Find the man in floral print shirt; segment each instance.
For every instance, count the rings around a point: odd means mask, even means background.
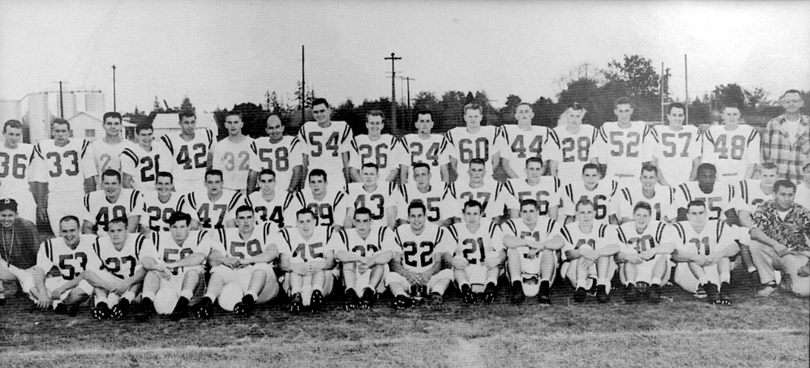
[[[796,187],[790,180],[779,180],[774,185],[774,199],[761,204],[755,211],[751,219],[744,219],[742,224],[750,229],[751,242],[750,247],[753,260],[758,271],[763,288],[758,292],[758,296],[767,297],[775,291],[776,286],[774,270],[780,270],[786,280],[786,287],[795,294],[804,297],[810,296],[810,210],[794,202]]]

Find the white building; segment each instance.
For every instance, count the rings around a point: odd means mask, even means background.
[[[91,142],[101,138],[105,135],[102,118],[103,118],[104,112],[99,112],[83,111],[67,119],[70,124],[73,138],[81,139],[85,139]],[[126,138],[132,140],[134,133],[134,125],[127,120],[129,119],[124,119],[123,124]]]

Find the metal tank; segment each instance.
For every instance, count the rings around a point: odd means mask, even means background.
[[[56,94],[56,109],[54,112],[55,115],[59,117],[62,112],[61,105],[64,104],[63,117],[66,120],[76,115],[77,113],[76,99],[77,95],[72,92],[63,92],[61,100],[58,94]]]
[[[94,112],[105,112],[105,98],[104,94],[100,91],[93,91],[85,94],[85,111]]]
[[[30,142],[33,144],[40,140],[50,138],[50,132],[51,114],[49,108],[49,98],[48,93],[43,92],[41,93],[32,93],[27,96],[28,106],[27,120],[29,125],[29,129]]]
[[[7,121],[12,119],[20,121],[22,120],[21,109],[21,101],[17,100],[0,100],[0,126]]]

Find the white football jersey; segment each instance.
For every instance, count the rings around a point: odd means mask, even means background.
[[[529,239],[540,242],[547,242],[557,234],[559,234],[560,228],[560,224],[555,220],[545,216],[543,217],[539,217],[533,228],[529,228],[527,224],[521,219],[514,219],[504,222],[501,226],[504,236],[509,235],[517,237],[521,239]]]
[[[675,206],[676,210],[680,208],[686,209],[689,202],[695,200],[702,200],[706,205],[710,221],[718,219],[722,220],[726,219],[725,212],[730,209],[744,208],[744,204],[736,198],[733,186],[719,182],[715,183],[712,193],[704,193],[699,187],[698,182],[687,182],[677,186],[680,193],[676,193],[676,197]]]
[[[253,139],[249,137],[245,137],[241,142],[233,142],[227,137],[217,142],[212,150],[213,156],[213,161],[212,168],[223,171],[223,187],[232,190],[243,190],[247,188],[247,180],[250,168],[250,158],[252,150]]]
[[[495,223],[488,220],[482,219],[478,229],[474,232],[470,231],[467,227],[465,223],[457,223],[448,227],[446,231],[450,234],[454,251],[454,256],[460,256],[467,260],[472,265],[485,263],[487,257],[497,256],[497,253],[505,249],[503,245],[503,234],[500,227]]]
[[[334,235],[333,228],[328,228],[316,226],[311,237],[306,240],[296,228],[283,228],[280,232],[283,241],[279,241],[278,248],[280,255],[287,254],[294,260],[306,261],[320,259],[325,260],[325,256],[326,252],[334,252],[330,247],[330,238]]]
[[[167,264],[179,261],[195,253],[202,254],[207,258],[211,250],[212,242],[207,231],[203,230],[201,231],[190,231],[188,236],[182,244],[177,243],[170,232],[153,232],[151,238],[155,246],[157,256],[156,260],[161,260]],[[185,271],[185,267],[171,269],[171,273],[176,275]]]
[[[504,189],[504,185],[499,183],[489,177],[485,177],[482,186],[478,188],[474,188],[470,186],[469,179],[465,179],[447,184],[447,194],[443,200],[451,201],[451,197],[455,199],[453,208],[454,212],[453,217],[463,218],[463,207],[466,202],[470,200],[475,200],[482,204],[483,208],[482,216],[489,219],[503,215],[505,207],[505,198],[510,194]]]
[[[694,159],[701,156],[702,136],[698,127],[691,125],[684,125],[680,131],[673,131],[667,125],[656,129],[661,143],[655,149],[653,154],[657,159],[659,168],[669,184],[674,185],[686,182],[689,180]]]
[[[206,190],[197,191],[187,194],[185,202],[181,208],[182,211],[191,215],[193,219],[198,220],[203,228],[208,229],[214,228],[217,229],[224,227],[226,222],[236,218],[236,210],[241,206],[247,204],[245,197],[242,193],[226,189],[222,189],[222,195],[215,201],[211,201]]]
[[[140,145],[134,145],[125,149],[120,155],[121,169],[122,173],[126,173],[132,177],[133,184],[133,188],[145,192],[156,190],[155,185],[157,174],[162,171],[169,172],[172,168],[170,157],[171,157],[164,145],[159,144],[155,144],[149,152],[145,151]]]
[[[652,161],[653,153],[659,142],[656,130],[643,122],[634,121],[629,128],[620,128],[617,122],[606,122],[599,130],[599,137],[594,145],[598,153],[599,162],[608,165],[605,178],[620,181],[625,181],[629,179],[639,179],[643,162]]]
[[[544,161],[549,160],[560,162],[561,158],[560,142],[555,131],[544,126],[538,126],[532,125],[528,131],[524,131],[517,124],[507,124],[500,126],[503,143],[508,149],[501,152],[503,157],[508,159],[512,168],[521,178],[525,178],[525,171],[521,170],[525,164],[526,160],[531,157],[541,157]]]
[[[663,242],[671,242],[677,244],[680,237],[676,228],[663,222],[650,220],[645,229],[640,233],[636,230],[634,221],[627,222],[618,227],[618,236],[621,243],[621,252],[631,252],[640,253],[658,246]]]
[[[759,180],[749,179],[740,181],[737,188],[735,188],[735,194],[738,200],[746,206],[738,209],[739,210],[746,210],[750,213],[753,214],[757,206],[769,200],[774,199],[773,192],[769,195],[764,193],[760,186],[762,182]],[[810,206],[810,202],[800,202],[798,196],[794,197],[794,202],[798,203],[805,207]]]
[[[732,227],[723,221],[715,220],[709,220],[701,231],[698,233],[688,221],[682,221],[673,225],[677,229],[679,237],[676,247],[676,251],[690,254],[696,254],[706,256],[722,251],[728,247],[733,245],[735,241]]]
[[[322,200],[316,200],[309,188],[295,193],[295,197],[292,201],[288,208],[288,213],[284,218],[296,219],[296,212],[304,208],[308,208],[315,214],[317,225],[324,227],[330,227],[333,225],[343,226],[347,211],[351,204],[347,198],[347,195],[341,190],[332,190],[328,191]]]
[[[279,237],[279,229],[273,222],[266,222],[262,227],[255,227],[248,239],[242,239],[238,228],[221,228],[216,230],[216,235],[212,234],[210,238],[214,241],[211,246],[211,251],[217,250],[223,255],[247,260],[251,260],[262,255],[269,244],[276,244],[280,253],[284,248]]]
[[[123,188],[115,201],[111,202],[106,196],[104,191],[96,191],[89,193],[84,196],[83,204],[85,212],[83,220],[90,222],[98,229],[98,234],[101,235],[108,231],[108,224],[111,220],[119,217],[128,218],[132,216],[139,216],[143,217],[143,209],[144,207],[142,194],[136,190]]]
[[[30,190],[29,181],[35,177],[29,173],[34,155],[34,147],[29,144],[21,143],[14,149],[6,148],[4,144],[0,143],[0,191],[7,197],[14,197],[22,195],[30,195]]]
[[[172,167],[171,171],[174,177],[175,188],[178,192],[185,193],[204,187],[205,174],[208,163],[208,155],[214,148],[216,144],[215,134],[209,129],[196,129],[194,138],[189,141],[184,140],[180,135],[180,132],[174,132],[163,135],[160,139],[164,144],[169,152],[171,158],[170,160]]]
[[[167,202],[162,202],[159,197],[157,191],[143,193],[143,214],[141,217],[141,225],[148,227],[153,231],[169,231],[169,227],[168,221],[174,213],[181,210],[185,203],[185,196],[173,192]]]
[[[430,165],[431,179],[432,184],[441,182],[440,165],[439,167],[440,159],[441,147],[444,137],[439,134],[431,134],[429,138],[425,140],[419,138],[418,134],[407,134],[402,139],[402,145],[410,159],[408,170],[410,170],[408,177],[409,182],[413,182],[413,176],[412,165],[419,163],[425,163]]]
[[[399,186],[399,199],[397,202],[397,218],[408,220],[408,206],[414,201],[420,201],[426,206],[426,214],[428,221],[432,223],[441,222],[450,217],[454,216],[455,209],[451,208],[455,205],[455,199],[451,194],[447,194],[446,186],[431,185],[426,193],[421,193],[415,183]],[[448,200],[443,200],[446,195]]]
[[[371,211],[374,224],[380,226],[387,226],[386,209],[393,206],[397,206],[397,201],[396,199],[398,188],[396,184],[389,182],[380,182],[373,192],[368,192],[364,187],[362,183],[352,183],[348,185],[346,202],[355,209],[362,207],[366,207]]]
[[[126,139],[122,139],[120,143],[112,144],[108,143],[102,138],[94,141],[88,146],[88,154],[90,154],[93,160],[98,175],[102,175],[105,170],[112,169],[121,172],[121,164],[120,155],[127,148],[132,149],[136,144]],[[101,188],[101,184],[99,179],[98,187]]]
[[[89,143],[85,140],[72,139],[65,146],[60,147],[55,144],[55,140],[47,139],[35,144],[33,164],[37,169],[37,181],[49,183],[48,189],[50,198],[57,198],[61,195],[73,195],[84,192],[84,180],[98,174],[91,155],[87,153]]]
[[[250,170],[258,173],[265,169],[270,169],[274,171],[277,191],[287,191],[292,180],[294,167],[303,165],[303,161],[300,141],[297,137],[287,136],[283,136],[280,142],[276,143],[271,143],[268,137],[263,137],[255,139],[251,145],[251,151]]]
[[[293,216],[286,221],[285,214],[290,205],[293,201],[295,197],[295,193],[287,192],[275,192],[275,196],[269,201],[265,200],[262,195],[261,190],[250,194],[248,198],[248,203],[254,210],[257,223],[269,221],[274,222],[280,228],[287,226],[295,226],[295,219]]]
[[[594,220],[596,224],[605,224],[609,223],[609,217],[618,212],[617,196],[618,188],[618,183],[614,180],[606,180],[602,179],[593,191],[588,191],[582,181],[572,183],[565,186],[565,191],[562,198],[563,204],[563,213],[567,216],[575,216],[576,212],[576,203],[585,198],[594,203],[595,211],[595,216]]]
[[[325,128],[321,128],[316,121],[310,121],[303,124],[300,129],[298,138],[302,144],[302,153],[308,156],[308,170],[321,169],[326,172],[330,182],[344,186],[345,182],[343,174],[343,167],[342,154],[348,152],[351,156],[357,154],[353,149],[351,144],[354,138],[351,128],[346,122],[340,121],[331,121],[330,127]]]
[[[727,131],[724,125],[711,126],[705,133],[703,141],[703,162],[713,164],[717,171],[717,180],[732,184],[743,179],[750,164],[760,164],[760,137],[756,129],[749,125],[740,124],[734,131]]]
[[[360,135],[356,136],[352,144],[354,149],[358,154],[351,154],[352,163],[350,166],[361,171],[363,165],[369,163],[373,163],[377,165],[379,169],[379,179],[384,182],[391,172],[398,170],[400,165],[404,165],[408,163],[406,159],[408,155],[402,143],[399,139],[389,134],[382,134],[376,141],[371,141],[368,135]]]
[[[642,185],[639,183],[634,185],[630,185],[621,189],[619,199],[618,197],[619,218],[633,218],[633,207],[640,201],[648,202],[652,209],[652,219],[659,221],[663,221],[666,219],[675,219],[677,216],[677,209],[674,205],[677,191],[673,188],[656,184],[654,188],[655,194],[652,199],[644,196]]]
[[[520,210],[520,202],[526,199],[533,199],[537,201],[539,207],[537,212],[541,216],[547,216],[549,207],[560,207],[562,194],[561,181],[555,177],[549,176],[543,176],[538,184],[533,186],[528,183],[525,179],[509,179],[504,186],[508,194],[503,196],[507,208],[511,210]]]
[[[100,262],[100,269],[105,271],[120,279],[126,279],[132,277],[136,272],[142,268],[141,259],[148,256],[154,259],[159,259],[154,246],[148,237],[141,234],[129,234],[126,239],[124,245],[120,251],[116,250],[109,237],[99,237],[93,245],[94,253]]]
[[[490,159],[495,153],[500,152],[503,145],[500,136],[499,129],[493,126],[481,126],[479,131],[473,134],[468,132],[466,127],[456,127],[446,132],[442,145],[439,160],[440,165],[448,164],[451,158],[458,160],[457,171],[460,176],[467,176],[470,161],[475,158],[483,159],[489,166]]]
[[[384,226],[377,227],[373,226],[365,240],[359,235],[356,228],[338,231],[338,236],[331,236],[328,248],[334,251],[349,251],[361,257],[370,257],[381,251],[395,246],[393,232]]]
[[[570,183],[579,180],[582,176],[582,168],[585,164],[589,163],[591,159],[597,157],[597,152],[594,146],[598,136],[598,131],[593,126],[586,124],[581,124],[578,133],[569,133],[565,126],[561,126],[554,129],[555,132],[560,142],[561,160],[558,165],[557,174],[558,178],[564,183]]]
[[[37,261],[36,265],[47,275],[55,266],[58,270],[63,280],[69,281],[81,274],[86,270],[98,270],[101,265],[93,247],[98,237],[94,235],[83,234],[79,236],[79,242],[75,249],[71,249],[65,242],[63,237],[59,237],[47,240],[41,244],[37,256]]]
[[[399,225],[395,231],[395,246],[389,249],[383,249],[392,251],[396,254],[402,254],[403,258],[403,267],[407,270],[412,272],[421,273],[426,271],[433,267],[434,261],[434,255],[442,253],[451,253],[455,250],[452,243],[448,238],[443,228],[425,221],[424,230],[418,235],[414,234],[410,224]]]
[[[576,250],[582,248],[593,250],[600,249],[613,244],[620,244],[618,236],[618,226],[614,225],[604,224],[598,225],[594,223],[589,233],[583,232],[580,228],[579,222],[575,221],[561,227],[561,234],[565,241],[565,245],[561,250],[561,256],[562,260],[568,260],[565,252],[568,250]]]

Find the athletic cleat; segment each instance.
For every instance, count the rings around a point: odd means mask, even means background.
[[[129,300],[122,298],[117,305],[114,306],[111,310],[111,315],[114,319],[118,320],[122,319],[126,317],[130,306]]]
[[[437,292],[433,292],[430,296],[430,305],[437,306],[443,304],[443,296]]]
[[[57,314],[67,314],[67,308],[68,306],[63,303],[59,303],[54,309],[54,312]]]
[[[91,311],[93,318],[94,318],[98,320],[103,320],[107,319],[111,317],[111,311],[105,302],[101,302],[93,308],[92,313]]]
[[[290,312],[296,314],[301,312],[304,308],[303,304],[303,300],[300,292],[293,295],[289,308]]]
[[[492,303],[495,299],[497,289],[496,288],[495,284],[491,283],[488,283],[483,293],[483,301],[486,303]]]
[[[660,285],[654,284],[649,286],[649,290],[648,288],[649,292],[648,299],[650,303],[656,304],[660,302]]]
[[[633,283],[629,283],[625,288],[625,302],[628,303],[634,303],[638,301],[638,294],[636,291],[635,286]]]
[[[731,306],[732,304],[731,300],[726,296],[724,292],[720,291],[718,294],[718,299],[713,303],[716,305]],[[729,283],[723,282],[720,289],[722,290],[726,290],[730,287]]]
[[[585,301],[587,295],[587,291],[582,287],[578,287],[575,291],[573,298],[574,302],[579,303],[581,303]]]
[[[697,298],[701,299],[706,298],[706,290],[704,289],[704,285],[699,285],[694,295]]]
[[[513,282],[511,293],[512,293],[511,298],[511,302],[514,304],[518,304],[522,303],[525,299],[525,295],[523,291],[522,286],[520,283],[516,282],[514,284]]]
[[[649,284],[645,282],[637,282],[636,285],[636,291],[640,294],[645,294],[648,292]]]
[[[213,317],[213,301],[207,297],[204,297],[197,305],[195,309],[195,314],[198,319],[209,319]]]
[[[344,305],[344,309],[348,311],[349,310],[355,309],[360,307],[360,298],[359,298],[354,290],[346,290],[345,297]]]
[[[475,300],[475,295],[469,285],[463,285],[462,288],[462,293],[463,303],[466,304],[474,304]]]
[[[362,309],[370,309],[373,305],[376,298],[376,294],[373,290],[369,288],[365,288],[362,296],[359,302],[359,307]]]
[[[550,281],[542,281],[540,284],[537,299],[538,297],[538,302],[542,305],[551,305],[550,292]]]
[[[184,297],[180,297],[177,302],[173,311],[170,315],[170,317],[173,321],[177,321],[188,316],[188,310],[189,300]]]
[[[148,320],[152,317],[155,312],[154,305],[151,299],[147,298],[143,298],[137,309],[137,313],[135,316],[136,320],[143,322]]]
[[[719,294],[718,290],[717,285],[714,284],[710,282],[708,282],[704,285],[704,289],[706,292],[707,297],[706,298],[708,303],[713,304],[717,303],[716,302],[719,298]]]
[[[605,285],[597,285],[596,290],[596,297],[598,302],[602,304],[606,304],[609,300],[609,296],[607,293],[607,286]]]
[[[413,305],[413,300],[409,297],[405,295],[398,295],[395,299],[393,304],[395,308],[399,310],[403,309],[407,309]]]
[[[314,290],[312,293],[310,307],[312,311],[318,311],[321,309],[323,302],[324,297],[323,296],[322,292],[319,290]]]

